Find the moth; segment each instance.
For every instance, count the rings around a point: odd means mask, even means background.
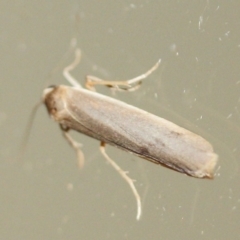
[[[146,78],[160,66],[161,59],[149,70],[145,73],[132,79],[125,81],[107,81],[91,76],[87,76],[86,85],[88,89],[83,88],[70,73],[79,63],[81,54],[80,49],[76,49],[74,62],[64,69],[63,74],[72,86],[50,86],[43,91],[43,101],[50,116],[59,124],[64,136],[77,153],[80,164],[81,166],[83,163],[84,156],[81,150],[81,145],[70,136],[69,131],[74,130],[100,141],[100,150],[104,156],[129,184],[136,198],[137,204],[137,220],[141,215],[141,200],[133,181],[107,154],[105,150],[105,144],[114,146],[125,151],[130,152],[142,158],[154,163],[193,177],[200,178],[213,178],[213,173],[218,157],[214,152],[212,145],[206,140],[200,136],[185,129],[167,120],[135,107],[126,103],[98,93],[94,90],[96,85],[104,85],[119,91],[132,91],[137,89],[142,80]]]

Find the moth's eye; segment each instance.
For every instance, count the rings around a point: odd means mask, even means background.
[[[53,89],[57,87],[56,85],[51,85],[46,88],[48,89]]]
[[[52,108],[51,110],[51,114],[55,114],[57,111],[57,109],[56,108]]]

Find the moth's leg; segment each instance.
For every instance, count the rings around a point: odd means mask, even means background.
[[[72,148],[76,151],[78,160],[78,165],[80,169],[83,168],[84,164],[84,155],[81,149],[82,145],[83,144],[79,143],[72,138],[68,131],[70,130],[64,126],[60,124],[60,127],[62,131],[64,137],[68,142]]]
[[[134,181],[136,180],[131,179],[127,174],[128,172],[122,170],[107,154],[105,150],[105,143],[103,142],[101,142],[100,146],[100,150],[103,155],[106,159],[113,167],[122,177],[129,185],[131,189],[132,190],[137,202],[137,214],[136,219],[139,220],[141,216],[142,210],[141,204],[141,200],[139,195],[134,184]]]
[[[145,79],[159,67],[161,60],[160,58],[155,65],[153,67],[143,74],[131,79],[123,81],[109,81],[98,78],[97,77],[88,75],[86,78],[86,88],[88,88],[90,90],[95,91],[95,85],[104,85],[115,90],[120,91],[135,91],[140,85],[143,79]]]
[[[63,73],[64,76],[71,85],[78,88],[82,88],[81,84],[79,83],[78,82],[70,73],[70,71],[74,70],[75,67],[80,63],[81,55],[81,51],[78,47],[75,51],[75,58],[73,62],[66,67],[64,68]]]

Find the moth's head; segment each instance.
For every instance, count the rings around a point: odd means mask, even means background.
[[[64,88],[61,86],[49,86],[48,88],[44,89],[42,97],[44,103],[48,111],[49,115],[56,119],[59,112],[60,112],[65,109],[64,92],[65,94]]]

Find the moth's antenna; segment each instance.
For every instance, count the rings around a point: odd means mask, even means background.
[[[28,122],[26,127],[25,132],[23,136],[22,145],[21,143],[19,154],[19,159],[22,160],[24,155],[25,155],[26,149],[28,142],[31,130],[33,125],[34,119],[36,115],[36,113],[38,109],[42,104],[42,100],[40,101],[36,104],[32,110],[32,111],[29,117]]]
[[[42,100],[40,100],[33,108],[28,120],[28,121],[23,138],[22,143],[19,150],[19,154],[18,158],[22,161],[23,157],[25,154],[29,138],[33,124],[36,113],[38,109],[42,104]],[[59,67],[59,66],[69,55],[75,49],[77,45],[77,39],[72,37],[69,48],[65,55],[61,60],[59,64],[51,71],[48,78],[51,78],[53,74],[58,71]],[[76,58],[79,58],[78,60],[74,60],[76,61],[80,61],[80,57],[80,52],[77,52],[76,55],[77,55]],[[72,68],[68,69],[67,68],[66,72],[70,71],[71,69]],[[72,66],[74,64],[73,62]],[[79,49],[78,51],[80,51]]]

